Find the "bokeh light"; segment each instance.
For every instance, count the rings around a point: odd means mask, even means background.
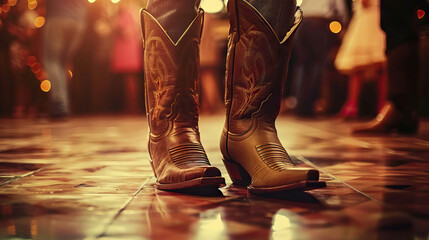
[[[45,92],[49,92],[51,88],[51,84],[49,80],[45,80],[41,82],[40,86],[41,90]]]
[[[27,59],[27,65],[30,66],[31,66],[37,62],[37,60],[35,56],[29,56]]]
[[[70,70],[67,71],[69,79],[73,78],[73,72]]]
[[[31,66],[31,71],[36,74],[41,71],[41,67],[40,63],[37,62],[32,65]]]
[[[93,3],[97,0],[88,0],[89,3]]]
[[[331,31],[332,32],[336,34],[340,32],[342,29],[341,23],[340,23],[337,21],[333,21],[329,24],[329,28]]]
[[[8,5],[13,6],[15,6],[17,2],[17,0],[8,0]]]
[[[8,4],[3,4],[2,7],[2,11],[6,13],[9,12],[10,8],[10,5]]]
[[[425,15],[425,11],[420,9],[418,10],[417,11],[417,15],[418,19],[422,19]]]
[[[115,4],[120,2],[120,0],[111,0],[112,3],[116,3]]]
[[[36,74],[36,78],[40,81],[43,81],[41,80],[46,79],[46,74],[44,70],[43,72],[43,69]]]
[[[202,9],[204,9],[205,12],[210,13],[217,13],[223,10],[224,6],[224,3],[220,0],[202,0],[200,5]]]
[[[37,0],[28,0],[28,7],[31,11],[32,10],[36,8],[38,4]]]
[[[33,64],[31,67],[31,71],[36,74],[41,71],[41,67],[40,63],[36,62],[38,63]]]
[[[38,16],[40,17],[36,17],[34,21],[34,24],[36,28],[42,28],[40,27],[44,26],[45,22],[45,18],[42,16]]]

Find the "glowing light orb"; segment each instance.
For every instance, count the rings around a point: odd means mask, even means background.
[[[13,6],[15,6],[17,2],[17,0],[8,0],[8,5]]]
[[[45,18],[42,16],[40,16],[36,18],[35,17],[34,24],[36,28],[42,28],[40,27],[44,26],[45,22]]]
[[[49,92],[51,88],[51,84],[49,80],[45,80],[41,82],[40,86],[41,90],[45,92]]]
[[[28,8],[31,10],[35,9],[38,5],[38,4],[37,0],[28,0]]]
[[[342,29],[341,23],[340,23],[337,21],[333,21],[329,24],[329,28],[331,31],[332,32],[336,34],[340,32]]]
[[[6,13],[9,12],[10,8],[10,5],[8,4],[3,4],[2,7],[2,11]]]
[[[418,10],[417,11],[417,15],[418,19],[422,19],[425,15],[425,11],[420,9]]]

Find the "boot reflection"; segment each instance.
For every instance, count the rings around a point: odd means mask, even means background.
[[[286,240],[296,238],[295,234],[298,230],[298,223],[294,226],[293,222],[300,218],[295,211],[290,209],[304,208],[305,209],[319,207],[321,203],[315,198],[309,194],[304,192],[290,192],[287,194],[281,194],[266,196],[260,198],[256,196],[252,195],[245,197],[241,197],[232,201],[227,202],[221,206],[221,213],[222,219],[228,239],[279,239]],[[301,237],[303,233],[299,233]],[[267,197],[270,198],[267,202]]]
[[[150,206],[145,213],[146,237],[150,239],[171,239],[172,235],[176,240],[181,239],[192,239],[196,236],[201,236],[195,239],[205,236],[210,236],[210,239],[222,239],[223,231],[219,231],[222,227],[222,221],[220,221],[220,213],[218,208],[220,203],[224,201],[224,197],[220,191],[192,192],[186,195],[179,193],[174,193],[153,189]],[[214,234],[218,234],[220,238],[212,238]]]
[[[321,204],[317,199],[305,192],[291,192],[277,196],[270,196],[270,201],[267,201],[267,196],[262,197],[247,195],[247,189],[231,187],[225,190],[225,197],[222,195],[218,197],[195,195],[167,192],[154,189],[151,197],[151,202],[145,216],[146,227],[144,237],[151,239],[171,239],[172,235],[176,240],[181,239],[280,239],[285,240],[295,238],[298,230],[297,220],[301,218],[294,209],[304,209],[319,208]]]

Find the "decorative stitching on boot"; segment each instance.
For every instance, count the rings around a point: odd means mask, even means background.
[[[241,48],[245,50],[244,53],[240,79],[242,79],[242,83],[238,87],[242,93],[243,98],[242,102],[234,115],[237,117],[242,117],[250,114],[262,107],[261,98],[265,98],[264,96],[268,95],[271,83],[266,78],[267,72],[270,67],[268,65],[273,64],[274,60],[274,55],[270,48],[263,55],[260,51],[260,47],[269,46],[269,41],[266,36],[266,35],[252,26],[243,33],[241,37],[241,41],[239,43]]]
[[[276,171],[281,171],[285,170],[294,166],[294,165],[286,151],[282,145],[278,144],[265,144],[263,145],[258,145],[257,144],[256,149],[260,157],[265,164],[272,169]]]
[[[185,144],[175,147],[169,149],[169,152],[175,166],[179,168],[183,168],[190,167],[185,165],[198,166],[209,166],[210,164],[206,154],[201,144],[195,143],[191,143],[189,144]]]

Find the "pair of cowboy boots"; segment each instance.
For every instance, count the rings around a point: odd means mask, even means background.
[[[226,121],[221,140],[221,150],[227,170],[234,184],[248,186],[249,191],[253,193],[275,192],[292,189],[305,189],[324,186],[324,182],[318,182],[319,174],[317,170],[296,168],[278,139],[274,123],[279,112],[281,97],[284,85],[294,32],[302,20],[302,15],[299,9],[295,15],[295,21],[286,34],[279,37],[261,13],[246,0],[229,0],[228,8],[231,23],[228,49],[226,79]],[[144,49],[144,61],[146,104],[150,133],[148,146],[151,164],[157,180],[156,187],[163,190],[179,190],[201,188],[217,188],[225,185],[225,181],[218,168],[211,166],[200,140],[198,125],[199,73],[199,47],[204,15],[202,9],[175,42],[152,14],[144,8],[141,12]]]

